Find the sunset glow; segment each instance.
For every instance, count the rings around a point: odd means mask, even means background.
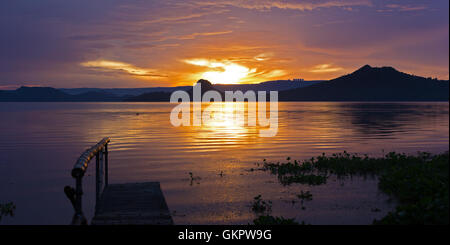
[[[201,73],[200,77],[204,79],[208,80],[213,83],[228,84],[234,84],[241,83],[241,79],[246,78],[249,74],[254,73],[257,69],[250,69],[244,66],[237,64],[229,62],[223,62],[211,60],[201,59],[195,59],[191,60],[185,60],[186,63],[190,64],[209,68],[206,72]]]
[[[3,72],[0,87],[15,88],[24,85],[34,85],[66,88],[77,87],[164,87],[193,85],[198,79],[206,79],[214,83],[239,84],[298,78],[309,80],[328,80],[347,74],[366,64],[377,67],[390,66],[407,73],[428,77],[449,78],[448,44],[449,40],[448,1],[419,1],[329,0],[287,0],[231,1],[227,0],[207,1],[196,0],[148,1],[125,4],[120,2],[100,0],[96,2],[82,0],[74,2],[51,2],[26,6],[27,12],[40,13],[35,16],[22,16],[25,6],[18,0],[0,7],[2,23],[17,23],[13,25],[3,24],[0,45],[0,68]],[[17,22],[18,15],[22,21]]]

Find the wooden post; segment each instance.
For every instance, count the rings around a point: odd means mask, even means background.
[[[82,211],[82,193],[83,195],[82,186],[82,176],[80,176],[76,178],[76,190],[75,209],[75,214],[72,221],[72,224],[77,225],[86,225],[87,223],[87,221]]]
[[[105,144],[104,150],[105,152],[104,161],[105,173],[104,171],[105,177],[105,187],[109,186],[108,185],[108,144]]]
[[[100,199],[103,191],[103,185],[104,171],[103,173],[104,166],[103,168],[104,160],[104,155],[103,148],[99,153],[100,158],[99,163],[99,178],[98,182],[99,188],[99,193]]]
[[[100,200],[100,187],[99,183],[100,177],[100,161],[99,152],[97,152],[96,155],[96,207]]]

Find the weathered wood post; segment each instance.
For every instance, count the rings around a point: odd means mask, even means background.
[[[104,172],[105,176],[105,187],[109,186],[108,185],[108,144],[105,144],[104,151],[104,160],[105,174]]]
[[[86,225],[87,223],[87,221],[83,213],[82,208],[82,197],[83,193],[82,188],[82,175],[80,175],[76,177],[76,187],[75,192],[76,196],[75,201],[75,214],[74,218],[72,222],[73,224],[77,224]]]
[[[96,181],[95,179],[96,185],[96,210],[97,208],[97,204],[99,203],[100,199],[100,165],[100,154],[98,151],[96,154]]]

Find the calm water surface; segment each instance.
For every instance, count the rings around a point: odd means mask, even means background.
[[[247,224],[255,217],[250,210],[249,206],[254,196],[262,194],[263,199],[273,200],[273,215],[296,218],[314,224],[369,224],[375,218],[381,217],[395,205],[387,197],[377,191],[376,180],[356,178],[343,182],[331,179],[326,185],[315,187],[296,185],[284,187],[277,183],[276,177],[263,172],[247,171],[265,158],[270,161],[282,161],[288,156],[295,159],[306,159],[322,153],[333,153],[347,151],[379,156],[388,151],[411,153],[422,151],[437,153],[449,150],[449,103],[361,103],[281,102],[279,106],[278,136],[270,138],[259,137],[260,128],[236,125],[225,115],[223,121],[197,127],[173,127],[170,122],[169,113],[175,105],[167,103],[0,103],[0,202],[14,201],[17,207],[15,217],[2,220],[2,224],[68,224],[74,211],[63,192],[63,186],[75,184],[70,175],[70,170],[82,151],[106,136],[111,137],[110,152],[110,182],[115,183],[153,181],[159,181],[176,224]],[[91,167],[84,179],[85,196],[83,202],[85,213],[89,220],[93,216],[94,196],[94,168]],[[305,203],[306,210],[302,210],[295,196],[301,190],[312,190],[313,201]],[[189,171],[202,179],[191,183],[189,177]],[[382,212],[371,212],[375,208],[379,208]]]

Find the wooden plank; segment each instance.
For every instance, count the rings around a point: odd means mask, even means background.
[[[113,224],[126,225],[141,224],[164,225],[169,225],[173,224],[173,221],[161,190],[159,182],[147,182],[143,183],[113,184],[106,187],[98,204],[95,216],[92,220],[91,225],[109,225]]]

